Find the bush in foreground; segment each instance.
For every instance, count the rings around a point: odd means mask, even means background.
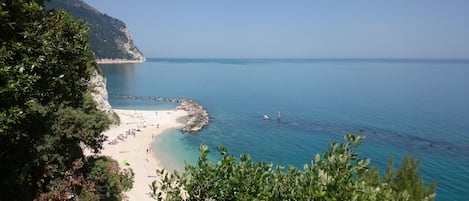
[[[157,174],[161,175],[162,181],[155,181],[150,185],[155,199],[163,200],[323,200],[327,201],[336,200],[433,200],[435,196],[435,183],[426,186],[418,174],[418,160],[410,157],[405,157],[400,169],[396,171],[391,160],[383,176],[379,174],[378,169],[369,167],[370,159],[359,158],[357,153],[353,149],[359,145],[364,136],[345,135],[345,142],[341,143],[334,142],[330,144],[329,151],[324,152],[323,155],[316,154],[310,165],[305,164],[302,170],[291,166],[287,167],[277,166],[274,169],[271,163],[262,162],[256,163],[252,161],[250,156],[245,154],[238,158],[228,154],[225,147],[217,147],[222,157],[219,161],[215,163],[208,160],[208,149],[206,145],[200,145],[201,155],[196,166],[187,165],[183,174],[166,172],[162,170],[157,170]]]

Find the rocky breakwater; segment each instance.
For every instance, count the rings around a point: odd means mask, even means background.
[[[207,110],[195,101],[188,99],[179,99],[179,106],[175,109],[180,110],[184,110],[188,112],[188,119],[186,124],[183,128],[183,131],[191,133],[192,132],[196,132],[200,131],[203,127],[209,123],[209,116]]]
[[[110,95],[115,98],[128,99],[136,99],[150,101],[156,101],[161,102],[166,101],[180,104],[176,108],[176,110],[183,110],[188,112],[188,118],[186,124],[183,128],[183,131],[190,133],[197,132],[203,129],[204,126],[208,125],[210,120],[208,112],[205,108],[195,101],[190,99],[182,98],[172,98],[152,97],[140,96],[118,95]]]

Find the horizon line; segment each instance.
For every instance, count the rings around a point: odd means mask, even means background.
[[[407,60],[411,60],[418,61],[416,60],[425,61],[469,61],[469,58],[396,58],[398,57],[392,58],[375,58],[369,57],[371,58],[361,57],[326,57],[322,58],[318,57],[290,58],[280,58],[282,57],[274,58],[264,58],[260,57],[258,58],[250,57],[252,58],[234,57],[148,57],[145,59],[192,59],[196,60],[199,59],[226,60],[230,59],[235,60]]]

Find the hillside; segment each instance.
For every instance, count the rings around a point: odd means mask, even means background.
[[[136,46],[135,46],[130,34],[124,22],[109,16],[106,14],[102,13],[81,0],[52,0],[46,3],[48,9],[57,8],[63,9],[71,13],[73,16],[81,18],[87,21],[90,27],[89,41],[91,49],[94,53],[95,57],[98,61],[121,62],[140,62],[145,60],[144,56]]]

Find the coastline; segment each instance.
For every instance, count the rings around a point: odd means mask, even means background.
[[[146,60],[144,57],[143,59],[137,60],[118,59],[95,59],[95,61],[99,64],[120,64],[137,63],[142,63],[146,61]]]
[[[159,102],[166,101],[168,102],[179,103],[179,106],[176,107],[176,110],[183,110],[188,112],[188,119],[186,124],[184,125],[183,130],[188,133],[195,133],[200,131],[210,122],[210,118],[207,110],[201,105],[197,102],[191,99],[181,98],[173,98],[151,97],[141,96],[119,95],[113,95],[114,98],[129,99],[136,99],[150,101],[155,101]]]
[[[102,134],[108,137],[108,141],[103,144],[103,148],[99,155],[109,156],[118,162],[121,168],[131,168],[135,174],[133,188],[125,194],[130,201],[137,200],[153,200],[150,196],[150,190],[149,186],[156,178],[155,169],[167,168],[163,166],[162,159],[156,157],[151,148],[157,136],[162,134],[169,129],[182,128],[185,124],[177,121],[180,117],[186,117],[190,114],[187,111],[175,109],[176,110],[131,110],[113,109],[120,116],[120,125],[114,125]],[[122,160],[127,160],[129,165],[122,164]],[[126,133],[135,133],[135,135],[126,135]],[[109,142],[117,142],[115,145]]]

